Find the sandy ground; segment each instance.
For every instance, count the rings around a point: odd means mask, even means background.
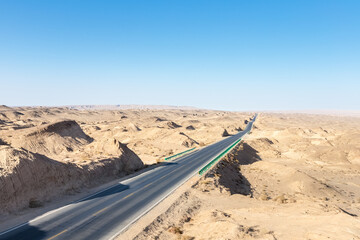
[[[110,107],[73,106],[69,107],[22,107],[12,108],[5,106],[0,107],[0,229],[19,218],[21,222],[35,215],[49,210],[100,189],[100,186],[107,186],[109,182],[148,167],[154,166],[168,156],[195,147],[201,147],[222,139],[225,133],[233,134],[241,130],[245,125],[244,120],[249,118],[250,113],[239,113],[201,110],[188,108],[183,109],[179,108],[171,109],[167,106],[154,107],[144,106],[130,106],[136,109],[122,109],[116,106]]]
[[[149,213],[155,219],[145,227],[135,224],[126,232],[138,232],[135,239],[311,239],[360,239],[360,118],[302,114],[279,114],[263,113],[259,117],[251,134],[223,160],[203,177],[187,188],[160,214],[155,212]],[[119,239],[123,239],[120,234]]]
[[[203,177],[194,177],[122,234],[118,239],[360,239],[360,118],[352,116],[302,114],[288,113],[261,113],[251,134],[224,159]],[[80,107],[64,108],[11,108],[0,106],[0,228],[30,218],[113,184],[116,179],[153,167],[166,156],[195,147],[208,145],[242,129],[251,113],[242,113],[188,109],[149,109],[145,108],[129,109]]]

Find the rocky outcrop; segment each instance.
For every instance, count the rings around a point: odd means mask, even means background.
[[[0,140],[0,145],[7,145],[7,143],[1,139]]]
[[[0,139],[0,214],[17,210],[28,207],[36,207],[49,200],[60,195],[75,192],[79,189],[100,184],[120,176],[124,176],[137,170],[143,168],[144,164],[138,156],[124,144],[115,139],[109,139],[105,138],[100,141],[95,141],[83,131],[76,121],[66,120],[40,126],[34,129],[25,130],[20,138],[12,139],[10,144]]]
[[[43,125],[39,127],[27,134],[21,138],[12,142],[11,145],[18,148],[24,148],[32,152],[43,154],[49,156],[56,156],[64,152],[72,152],[79,149],[80,147],[90,143],[94,140],[84,133],[80,126],[74,121],[69,120],[65,121],[61,121],[54,123]]]
[[[182,145],[188,148],[191,147],[198,146],[199,144],[199,143],[184,133],[182,132],[181,132],[178,134],[185,136],[186,138],[182,143]]]
[[[166,119],[159,117],[155,117],[155,122],[161,122],[166,121]]]
[[[130,149],[126,146],[128,145],[122,143],[116,139],[109,139],[99,142],[95,141],[87,147],[86,152],[95,154],[102,156],[106,159],[101,161],[105,162],[110,159],[110,160],[119,159],[115,166],[113,166],[118,175],[120,171],[132,172],[138,169],[141,169],[144,165],[140,158]]]
[[[230,135],[226,129],[225,128],[222,134],[222,137],[225,137],[230,136]]]
[[[28,207],[41,206],[42,203],[62,194],[66,194],[74,192],[82,188],[100,184],[111,179],[128,174],[143,167],[143,163],[139,157],[125,145],[114,139],[110,146],[105,147],[107,151],[112,153],[111,157],[95,161],[91,161],[84,164],[67,163],[54,160],[40,154],[20,149],[13,148],[9,146],[0,146],[0,213],[1,214],[14,211]]]
[[[188,130],[196,130],[194,129],[196,128],[191,125],[190,125],[185,128]]]
[[[132,123],[131,122],[128,126],[128,128],[129,130],[134,132],[141,131],[141,129],[136,125]]]
[[[240,127],[238,127],[234,129],[236,130],[234,131],[238,131],[239,132],[244,130]]]
[[[199,143],[194,140],[190,138],[187,139],[182,142],[182,145],[188,148],[199,145]]]
[[[173,129],[177,128],[182,127],[174,122],[170,121],[167,123],[167,126],[172,129]]]

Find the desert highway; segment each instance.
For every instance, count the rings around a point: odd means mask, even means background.
[[[40,216],[30,221],[14,227],[4,232],[0,233],[0,239],[28,240],[45,239],[53,240],[64,239],[112,239],[150,210],[176,189],[199,171],[204,166],[230,146],[250,131],[257,116],[256,114],[254,119],[248,123],[244,131],[238,133],[213,144],[187,154],[172,161],[162,163],[157,167],[122,181],[111,187],[92,195]]]

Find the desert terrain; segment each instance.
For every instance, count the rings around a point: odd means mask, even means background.
[[[287,113],[260,113],[251,133],[221,161],[203,176],[196,176],[166,200],[168,205],[160,206],[143,217],[148,223],[135,223],[126,231],[132,234],[120,235],[118,239],[309,239],[360,239],[360,118],[355,116],[339,116]],[[74,199],[94,188],[149,167],[153,167],[162,162],[165,157],[195,147],[200,148],[242,130],[253,113],[245,113],[162,107],[160,109],[130,106],[129,108],[80,106],[62,107],[15,107],[0,106],[0,225],[4,225],[9,219],[36,211],[40,214],[57,199]]]
[[[164,209],[162,214],[152,213],[154,220],[139,230],[135,224],[123,237],[131,236],[131,239],[249,239],[306,239],[310,240],[333,239],[360,239],[360,118],[320,115],[285,113],[281,114],[261,113],[258,118],[250,135],[239,145],[205,175],[197,178],[186,188]],[[128,233],[138,231],[134,236]],[[125,239],[120,235],[119,239]]]
[[[5,106],[0,106],[0,223],[6,223],[13,216],[20,216],[35,211],[39,214],[56,200],[69,197],[73,200],[85,191],[145,168],[162,162],[165,157],[191,148],[204,146],[212,143],[240,130],[245,126],[244,122],[251,114],[200,110],[189,108],[179,109],[166,106],[153,107],[145,106],[112,106],[28,107],[20,107],[12,108]]]

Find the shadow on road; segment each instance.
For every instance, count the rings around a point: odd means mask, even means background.
[[[126,190],[127,189],[129,189],[129,187],[128,185],[124,185],[119,183],[119,184],[108,189],[104,191],[98,193],[94,195],[84,199],[78,202],[81,202],[103,197],[119,193]]]
[[[179,163],[175,162],[165,162],[161,163],[161,166],[167,166],[172,165],[176,165]]]
[[[29,240],[44,239],[48,236],[46,236],[46,232],[41,230],[37,227],[31,226],[27,223],[27,224],[18,229],[18,231],[16,230],[9,232],[8,234],[0,235],[0,240]]]
[[[81,202],[91,200],[96,198],[100,198],[111,195],[119,193],[129,189],[129,187],[130,186],[119,183],[115,185],[104,191],[97,193],[94,195],[87,198],[83,199],[78,202]],[[146,168],[139,172],[128,176],[127,179],[134,177],[140,174],[142,174],[157,167],[164,166],[169,166],[176,165],[179,163],[173,162],[162,162],[164,163],[157,164],[150,167]],[[125,179],[121,179],[122,182]]]

